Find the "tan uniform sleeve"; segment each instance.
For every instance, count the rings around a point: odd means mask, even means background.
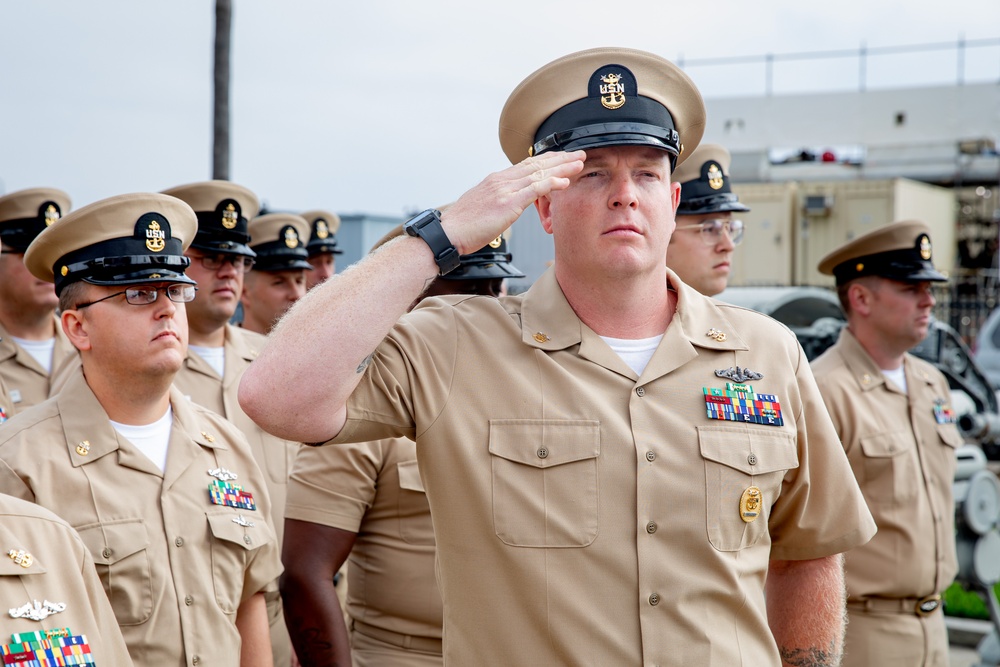
[[[289,480],[285,517],[327,526],[357,533],[364,515],[374,502],[378,475],[382,462],[382,441],[361,443],[353,443],[335,447],[303,447],[298,451]]]
[[[772,558],[780,560],[807,560],[843,552],[867,542],[875,535],[876,526],[859,488],[804,354],[799,347],[799,358],[796,370],[796,378],[800,393],[798,404],[800,412],[794,415],[797,433],[798,468],[789,470],[783,482],[781,495],[771,510],[769,527],[772,538]]]

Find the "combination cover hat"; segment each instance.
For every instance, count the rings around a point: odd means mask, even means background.
[[[225,180],[213,180],[184,185],[165,190],[163,194],[174,196],[188,203],[196,213],[198,221],[198,231],[190,247],[205,251],[230,253],[254,257],[255,253],[249,246],[251,239],[248,229],[249,220],[257,216],[259,209],[259,200],[253,192],[242,186]]]
[[[681,197],[677,212],[678,215],[697,215],[721,212],[748,212],[750,208],[739,202],[737,195],[732,192],[729,174],[731,159],[730,153],[723,147],[715,144],[701,144],[694,150],[683,164],[678,167],[673,175],[673,180],[681,184]]]
[[[304,269],[311,271],[313,267],[307,262],[308,256],[306,246],[309,230],[308,222],[302,216],[289,213],[269,213],[252,219],[249,224],[249,231],[253,241],[251,248],[256,254],[256,262],[252,270],[267,272]]]
[[[697,146],[704,132],[706,119],[702,96],[690,78],[678,67],[662,57],[647,52],[623,48],[597,48],[571,54],[545,65],[522,81],[509,97],[500,116],[499,133],[502,149],[512,163],[552,150],[565,151],[622,145],[650,146],[667,151],[678,166]]]
[[[881,227],[856,238],[839,247],[819,261],[818,269],[822,274],[835,276],[838,286],[851,280],[865,276],[878,276],[904,282],[944,282],[948,279],[933,266],[929,226],[919,221],[899,221]]]
[[[24,260],[29,271],[39,279],[54,283],[57,294],[69,284],[80,281],[98,285],[125,285],[155,282],[196,283],[183,274],[190,261],[183,254],[194,236],[197,228],[197,218],[190,206],[175,197],[153,193],[137,193],[117,196],[98,201],[66,215],[41,232],[28,248]]]
[[[71,198],[61,190],[49,188],[33,188],[17,191],[0,197],[0,240],[7,246],[18,252],[24,252],[38,234],[71,210]]]
[[[311,210],[301,214],[309,225],[310,231],[309,239],[306,247],[309,257],[327,253],[336,254],[343,254],[343,250],[338,247],[336,236],[341,224],[341,219],[337,214],[322,210]]]

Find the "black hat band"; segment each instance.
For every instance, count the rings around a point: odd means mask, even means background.
[[[948,279],[937,270],[931,262],[920,258],[915,249],[894,250],[851,259],[834,267],[833,274],[838,285],[844,284],[854,279],[867,276],[877,276],[905,282],[943,282]]]
[[[53,201],[46,201],[39,206],[39,213],[35,217],[7,220],[3,221],[0,225],[0,240],[9,247],[18,252],[24,252],[38,234],[61,217],[61,207]]]
[[[702,196],[685,196],[690,183],[684,183],[682,187],[682,196],[677,211],[677,215],[706,213],[713,212],[745,212],[751,210],[747,206],[739,202],[738,197],[734,192],[719,193]]]

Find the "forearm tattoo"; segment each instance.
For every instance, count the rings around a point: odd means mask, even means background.
[[[366,369],[369,365],[372,359],[374,353],[371,353],[361,361],[356,370],[356,374],[362,374]]]
[[[792,649],[781,647],[780,652],[783,663],[797,667],[838,667],[841,663],[841,654],[837,647],[835,642],[831,642],[829,649],[825,650],[817,647]]]

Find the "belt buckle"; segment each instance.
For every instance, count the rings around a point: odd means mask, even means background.
[[[914,610],[917,616],[925,617],[930,615],[937,610],[941,603],[941,595],[929,595],[917,601]]]

